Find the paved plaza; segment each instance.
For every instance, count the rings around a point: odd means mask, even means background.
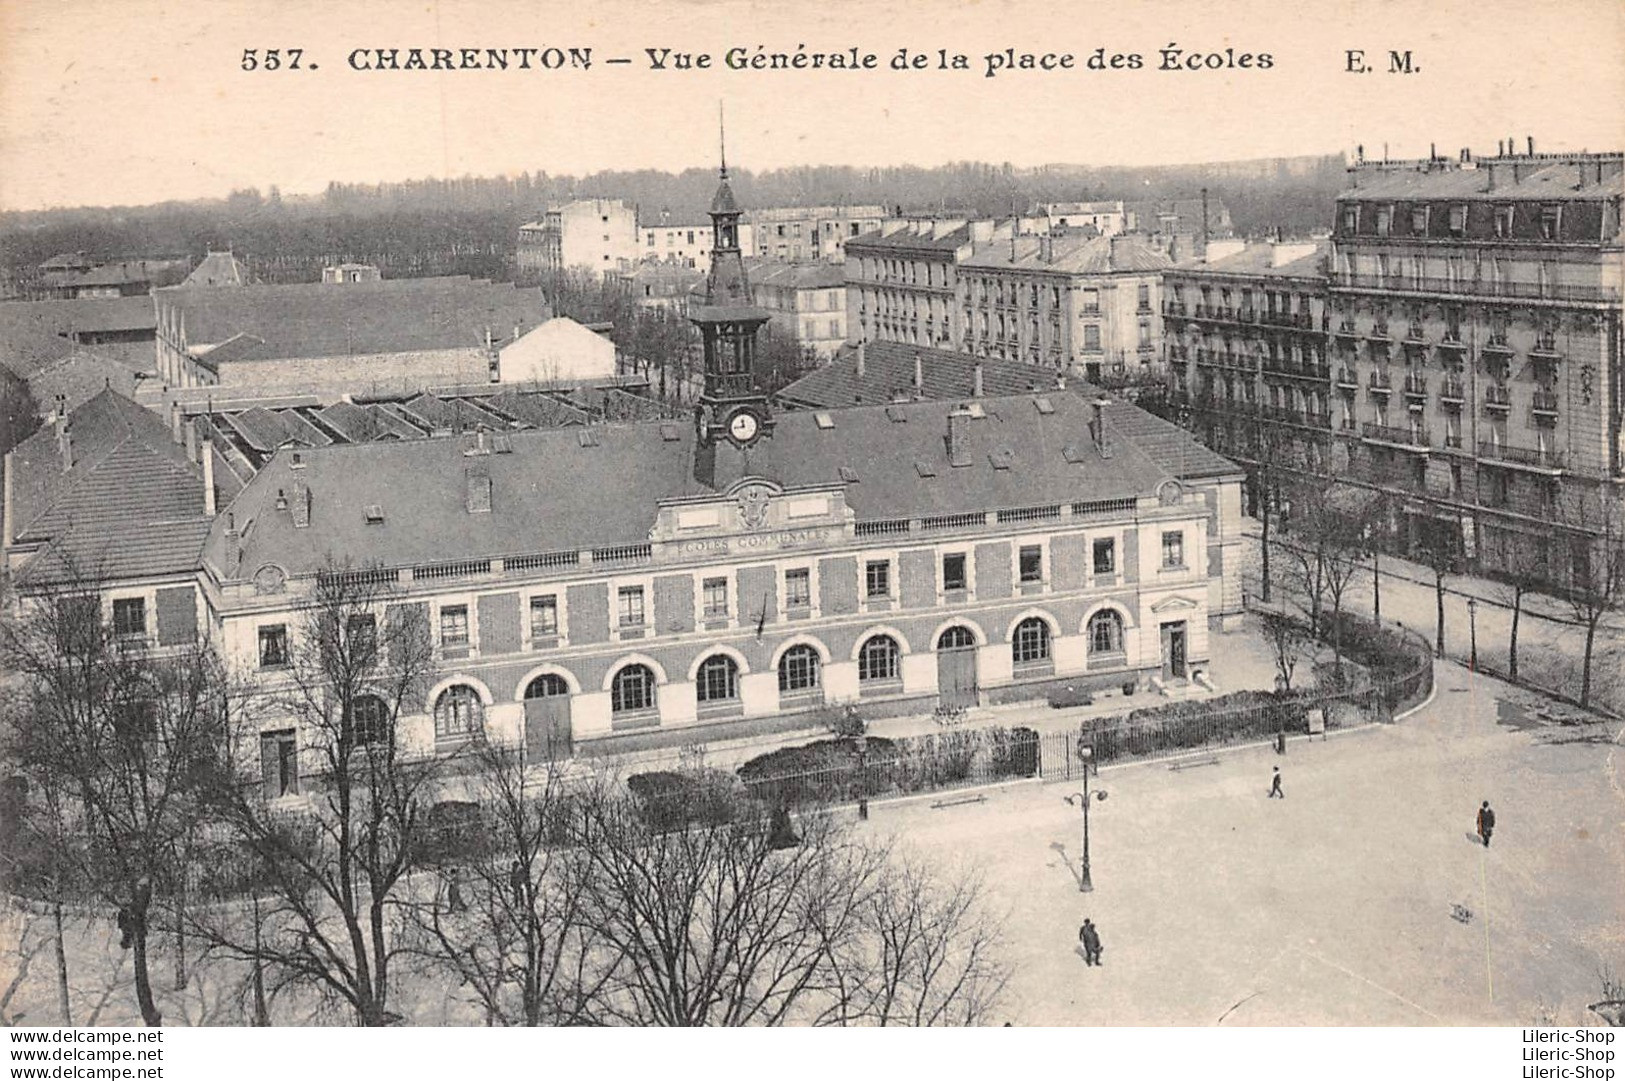
[[[1531,716],[1539,698],[1441,664],[1436,699],[1401,723],[1292,744],[1285,759],[1262,747],[1219,754],[1218,763],[1174,771],[1164,762],[1106,768],[1095,782],[1110,795],[1091,812],[1093,894],[1077,891],[1080,814],[1061,799],[1076,786],[1025,784],[988,792],[988,802],[933,809],[931,800],[875,807],[869,828],[893,833],[928,856],[980,867],[1004,906],[1013,979],[1007,1015],[1015,1024],[1368,1025],[1587,1023],[1586,1005],[1600,997],[1599,966],[1625,967],[1625,798],[1621,790],[1619,724],[1552,725]],[[1088,969],[1075,951],[1077,928],[1085,915],[1095,919],[1104,943],[1104,966]],[[1474,811],[1487,798],[1500,815],[1491,849],[1473,843]],[[1266,799],[1271,766],[1282,765],[1286,800]],[[1465,924],[1452,917],[1455,904],[1473,912]]]

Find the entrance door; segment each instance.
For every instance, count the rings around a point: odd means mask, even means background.
[[[1187,673],[1187,624],[1183,622],[1165,624],[1161,626],[1162,649],[1162,674],[1165,679],[1184,678]]]
[[[568,758],[572,755],[570,700],[568,686],[562,677],[554,674],[544,674],[531,681],[525,692],[525,737],[528,756],[533,760],[554,760]]]
[[[941,705],[955,707],[969,707],[977,704],[977,655],[974,634],[965,626],[953,626],[944,631],[937,642],[939,697]]]

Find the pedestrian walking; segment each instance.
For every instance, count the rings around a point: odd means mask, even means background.
[[[1269,798],[1280,798],[1284,799],[1284,792],[1282,788],[1282,778],[1279,766],[1273,768],[1271,786],[1268,793]]]
[[[1495,815],[1487,800],[1482,803],[1477,815],[1477,831],[1485,847],[1489,847],[1495,823]]]
[[[515,899],[515,904],[522,907],[525,902],[525,887],[527,877],[520,861],[516,859],[512,861],[509,874],[510,887]]]
[[[1084,951],[1086,964],[1090,966],[1101,966],[1101,957],[1102,947],[1098,932],[1092,920],[1086,918],[1079,930],[1079,939]]]
[[[461,890],[461,869],[454,868],[449,872],[447,892],[447,903],[448,911],[454,913],[463,911],[465,907]]]

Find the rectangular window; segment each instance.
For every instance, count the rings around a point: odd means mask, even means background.
[[[1079,291],[1080,307],[1085,314],[1099,314],[1099,292],[1095,289],[1083,289]]]
[[[1183,531],[1163,532],[1162,539],[1163,563],[1164,568],[1183,568],[1185,564],[1183,537]]]
[[[1542,239],[1550,241],[1558,239],[1560,231],[1561,213],[1562,209],[1560,205],[1544,205],[1541,209],[1541,215],[1540,226]]]
[[[729,609],[728,600],[727,578],[708,578],[703,581],[703,614],[707,619],[727,617]]]
[[[347,620],[347,634],[349,654],[353,663],[364,665],[372,660],[377,648],[376,617],[370,613],[351,614]]]
[[[137,598],[114,599],[112,607],[115,636],[122,638],[145,637],[147,631],[145,613],[145,599]]]
[[[298,789],[297,746],[294,732],[290,730],[261,734],[262,791],[265,798],[272,799],[298,794]]]
[[[1141,312],[1146,312],[1150,311],[1150,288],[1149,284],[1140,284],[1137,288],[1137,309]]]
[[[558,633],[558,611],[556,595],[532,596],[529,604],[531,636],[533,640],[556,637]]]
[[[1104,538],[1093,541],[1093,563],[1094,573],[1098,575],[1107,575],[1115,573],[1115,540],[1111,538]]]
[[[1042,547],[1036,545],[1020,547],[1018,556],[1019,568],[1019,580],[1024,583],[1039,582],[1043,580],[1043,570]]]
[[[785,571],[786,602],[787,608],[807,608],[811,607],[810,571],[806,568],[798,568]]]
[[[469,621],[467,605],[443,606],[440,611],[440,635],[442,648],[448,652],[465,651],[469,648]]]
[[[645,621],[644,592],[641,586],[635,587],[621,587],[618,592],[619,625],[623,627],[642,627]]]
[[[263,669],[284,667],[289,663],[287,631],[285,625],[261,626],[258,631],[259,657],[259,667]]]
[[[865,576],[866,596],[870,598],[882,598],[890,596],[889,561],[881,560],[867,562]]]
[[[1467,222],[1467,204],[1453,204],[1450,208],[1450,232],[1454,235],[1459,236],[1465,234]]]
[[[942,587],[945,592],[965,591],[968,587],[966,555],[962,553],[945,554],[942,559]]]
[[[1376,211],[1376,215],[1375,219],[1377,235],[1382,236],[1388,235],[1390,231],[1391,219],[1392,214],[1390,209],[1383,207],[1379,207]]]
[[[1512,234],[1514,210],[1513,205],[1497,205],[1494,211],[1494,233],[1497,238],[1509,238]]]
[[[1084,340],[1083,347],[1085,352],[1098,354],[1101,350],[1101,341],[1100,326],[1091,324],[1084,327]]]
[[[1412,233],[1418,235],[1426,235],[1428,231],[1428,208],[1424,206],[1412,208],[1411,218]]]

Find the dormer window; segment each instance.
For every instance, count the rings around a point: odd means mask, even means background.
[[[1543,240],[1552,241],[1559,239],[1561,222],[1562,207],[1558,204],[1542,205],[1540,222],[1541,236]]]
[[[1496,237],[1502,239],[1510,238],[1512,234],[1514,207],[1510,205],[1500,205],[1495,207],[1494,216],[1494,229]]]

